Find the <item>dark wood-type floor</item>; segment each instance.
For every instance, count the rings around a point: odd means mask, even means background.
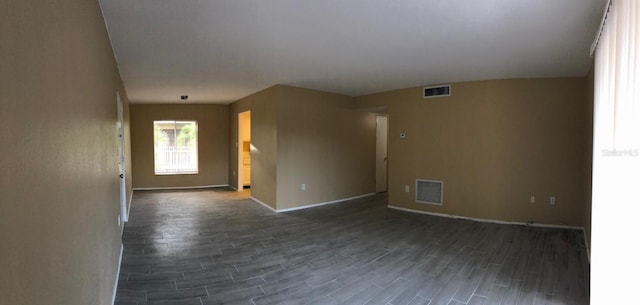
[[[115,304],[183,304],[187,305],[228,304],[456,304],[588,304],[589,269],[582,232],[578,231],[483,223],[402,212],[386,208],[386,195],[378,195],[348,202],[286,213],[277,214],[248,199],[248,194],[224,189],[211,189],[196,191],[148,191],[135,193],[130,218],[124,230],[124,254]]]

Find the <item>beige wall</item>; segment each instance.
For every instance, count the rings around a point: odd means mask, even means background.
[[[230,109],[230,158],[229,179],[232,186],[237,187],[237,155],[238,113],[251,110],[251,141],[254,148],[252,152],[251,189],[252,196],[275,209],[284,209],[341,199],[374,192],[375,182],[375,115],[353,110],[353,98],[341,95],[280,85],[276,85],[231,104]],[[301,190],[301,183],[306,183],[306,191]]]
[[[590,135],[587,129],[589,104],[585,78],[556,78],[482,81],[452,84],[452,96],[444,98],[422,99],[422,87],[398,90],[355,98],[359,107],[389,106],[389,204],[416,210],[498,220],[582,226],[585,203],[589,195],[584,182],[589,172],[587,168]],[[415,203],[414,186],[416,178],[444,180],[444,206],[438,206]],[[549,205],[549,196],[557,197],[557,205]],[[529,204],[529,195],[536,195],[536,204]],[[400,132],[408,134],[406,139],[399,139]],[[404,192],[405,184],[411,187],[409,194]]]
[[[230,185],[237,188],[238,184],[237,172],[238,168],[238,150],[240,143],[238,143],[238,114],[245,111],[251,110],[251,141],[254,148],[251,153],[251,196],[261,201],[275,209],[277,200],[276,192],[277,130],[277,108],[278,86],[268,88],[240,100],[230,105],[229,118],[229,162],[228,177]]]
[[[227,185],[228,155],[228,130],[229,126],[228,117],[228,105],[200,104],[134,104],[130,105],[131,113],[131,133],[133,173],[133,188],[175,187],[186,187],[220,185]],[[153,120],[194,120],[198,122],[198,174],[178,175],[155,175],[154,166]]]
[[[277,179],[278,209],[285,209],[346,198],[375,192],[375,115],[353,110],[353,97],[312,90],[279,85],[280,95],[278,106],[278,134]],[[306,191],[301,188],[303,182],[306,186]]]
[[[0,304],[41,304],[64,305],[111,304],[121,244],[117,217],[120,212],[117,149],[117,123],[116,90],[124,94],[98,1],[71,0],[67,1],[10,1],[0,1],[0,59],[0,139],[2,146],[0,181]]]

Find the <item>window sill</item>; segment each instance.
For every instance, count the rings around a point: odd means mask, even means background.
[[[196,175],[199,173],[197,172],[181,172],[177,173],[155,173],[156,176],[160,176],[175,175]]]

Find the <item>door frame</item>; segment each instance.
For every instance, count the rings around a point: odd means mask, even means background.
[[[243,117],[248,114],[248,115],[252,114],[250,110],[245,111],[238,113],[238,130],[236,146],[237,148],[237,167],[236,171],[237,175],[237,189],[239,192],[244,190],[243,173],[243,141],[242,137],[243,133]],[[251,117],[249,116],[249,122],[251,122]]]
[[[387,115],[376,114],[376,163],[376,185],[375,189],[376,193],[382,193],[388,191],[388,176],[388,159],[389,121],[389,116]],[[384,188],[381,187],[379,179],[380,175],[379,170],[380,170],[379,161],[380,155],[379,157],[378,143],[380,135],[379,122],[379,118],[384,118],[386,125],[386,130],[384,136],[385,141],[385,145],[384,149],[385,151],[385,155],[383,160],[384,164],[381,168],[384,168]]]
[[[120,217],[121,223],[123,224],[128,221],[126,181],[126,154],[125,149],[124,116],[124,107],[122,99],[120,94],[116,91],[117,99],[117,117],[118,115],[117,127],[118,145],[117,143],[118,155],[118,159],[120,190],[120,206],[121,210]]]

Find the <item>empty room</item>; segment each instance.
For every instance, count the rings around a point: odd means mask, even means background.
[[[0,200],[0,305],[29,304],[66,305],[357,304],[465,305],[536,304],[572,305],[633,303],[640,265],[636,247],[640,173],[640,3],[635,0],[431,0],[307,1],[209,0],[187,1],[155,0],[4,0],[0,2],[0,137],[2,144]]]

